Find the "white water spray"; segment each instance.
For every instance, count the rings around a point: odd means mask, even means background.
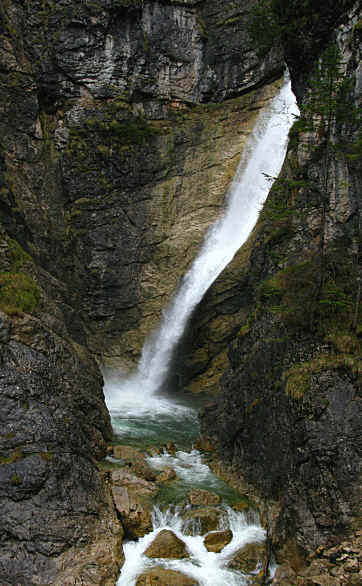
[[[187,526],[178,512],[169,510],[162,512],[156,507],[153,516],[153,531],[136,542],[130,542],[124,545],[125,560],[117,586],[134,586],[137,578],[141,573],[155,565],[161,567],[178,571],[196,580],[200,586],[237,586],[246,585],[250,582],[249,577],[229,568],[229,564],[235,553],[248,543],[262,543],[265,539],[266,532],[261,526],[257,513],[253,514],[247,514],[234,511],[230,507],[225,507],[225,525],[219,529],[231,528],[233,535],[232,541],[218,554],[209,551],[205,548],[203,535],[189,535],[184,532]],[[172,530],[185,544],[191,559],[178,560],[162,559],[152,560],[143,555],[144,552],[162,529]]]
[[[124,400],[128,394],[133,403],[137,394],[138,407],[142,407],[144,400],[152,401],[152,397],[165,381],[174,349],[182,336],[190,316],[216,278],[232,259],[237,251],[247,239],[256,222],[260,210],[271,187],[270,177],[276,177],[279,173],[286,153],[288,131],[298,110],[289,82],[285,82],[279,93],[260,113],[253,131],[248,139],[235,177],[228,191],[225,214],[209,229],[202,247],[176,294],[164,311],[160,327],[145,343],[137,372],[119,385],[106,384],[105,390],[109,409],[125,408]]]

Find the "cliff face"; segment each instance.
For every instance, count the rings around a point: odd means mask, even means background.
[[[321,545],[336,542],[344,532],[353,531],[357,526],[360,493],[359,464],[361,455],[360,404],[360,338],[361,332],[359,247],[360,243],[361,195],[360,121],[358,111],[361,101],[360,39],[360,9],[356,4],[341,16],[328,4],[330,21],[339,25],[317,39],[308,28],[300,31],[298,51],[285,47],[292,79],[297,88],[302,116],[292,129],[288,155],[281,175],[275,184],[249,242],[210,291],[192,325],[193,345],[202,348],[206,326],[211,334],[222,313],[238,332],[228,349],[229,367],[221,380],[219,401],[204,412],[202,429],[218,443],[220,455],[262,495],[279,503],[279,513],[269,520],[275,546],[279,549],[279,561],[289,556],[296,571],[304,555]],[[300,68],[300,52],[308,64],[308,75],[302,78]]]
[[[163,307],[222,204],[224,193],[237,165],[243,144],[260,107],[278,91],[276,81],[283,69],[280,49],[274,47],[260,60],[245,29],[250,3],[242,0],[222,6],[213,1],[64,0],[60,2],[5,0],[0,7],[0,281],[1,341],[0,345],[2,410],[0,480],[2,503],[0,580],[2,584],[113,584],[121,561],[122,528],[116,518],[106,483],[98,471],[97,460],[105,456],[105,443],[111,439],[111,428],[102,393],[102,380],[93,355],[130,365],[138,356],[145,334],[154,326]]]

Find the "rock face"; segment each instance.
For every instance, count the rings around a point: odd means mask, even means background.
[[[144,2],[84,1],[65,0],[61,4],[8,2],[3,18],[1,64],[3,75],[1,132],[4,138],[1,155],[4,186],[1,197],[8,232],[22,243],[38,262],[63,284],[57,293],[71,336],[84,341],[96,352],[132,365],[138,356],[145,336],[158,321],[160,312],[193,257],[211,221],[216,217],[258,108],[273,92],[265,89],[241,98],[236,97],[281,74],[281,56],[274,50],[260,62],[245,31],[240,39],[240,25],[247,20],[249,3],[241,0],[222,8],[215,2],[179,3],[148,0]],[[233,97],[237,101],[211,106],[198,104]],[[14,34],[22,37],[21,46],[15,42]]]
[[[34,575],[42,576],[42,583],[65,584],[68,574],[87,580],[89,564],[95,564],[94,579],[111,585],[114,581],[121,558],[121,529],[115,515],[108,491],[94,461],[105,453],[105,443],[110,433],[109,418],[103,402],[101,380],[95,365],[87,354],[69,340],[47,329],[37,318],[23,315],[11,319],[0,313],[2,339],[0,344],[1,428],[0,442],[1,448],[0,468],[1,530],[0,580],[2,584],[10,584],[15,575],[18,584],[33,584]]]
[[[361,453],[360,404],[360,277],[358,244],[361,209],[360,129],[357,114],[361,99],[360,38],[360,7],[355,5],[348,11],[333,10],[334,4],[327,2],[329,17],[323,21],[323,35],[316,38],[312,29],[296,38],[308,60],[309,79],[300,77],[300,54],[289,46],[286,50],[293,82],[297,86],[302,118],[292,129],[289,150],[281,176],[274,186],[258,224],[247,245],[210,291],[193,322],[191,337],[201,353],[206,327],[211,327],[215,315],[230,314],[229,320],[238,319],[238,334],[229,346],[228,357],[230,364],[222,380],[220,402],[206,409],[203,416],[203,432],[219,443],[219,455],[264,496],[279,501],[280,514],[269,520],[275,547],[281,550],[280,561],[290,552],[301,566],[307,553],[321,544],[332,544],[355,527],[360,498],[359,467]],[[322,110],[326,97],[322,90],[327,79],[336,95],[327,112]],[[289,17],[297,22],[300,15],[293,4],[288,10]],[[240,281],[229,282],[237,273]],[[324,73],[315,68],[318,62]]]

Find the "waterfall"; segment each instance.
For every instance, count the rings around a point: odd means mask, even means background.
[[[239,164],[237,172],[226,196],[226,207],[224,213],[209,230],[199,253],[189,270],[184,277],[178,290],[164,311],[160,326],[145,343],[137,372],[127,379],[127,391],[131,394],[136,393],[141,403],[144,397],[151,398],[166,380],[172,355],[184,331],[190,316],[216,278],[232,259],[237,251],[247,239],[256,222],[260,210],[271,187],[270,177],[276,177],[279,173],[286,153],[288,132],[298,109],[288,80],[286,80],[277,96],[260,112],[254,128],[248,139]],[[114,390],[114,385],[109,384],[107,401],[110,409],[119,407],[124,400],[123,389],[120,397]]]

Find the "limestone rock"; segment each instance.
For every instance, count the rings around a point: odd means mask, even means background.
[[[144,460],[144,455],[138,449],[131,446],[119,444],[117,445],[113,445],[113,454],[115,458],[124,460],[125,462],[129,461],[140,460]]]
[[[136,586],[198,586],[199,583],[195,580],[186,576],[180,572],[157,567],[149,570],[145,572],[137,578]]]
[[[118,459],[122,460],[126,470],[131,473],[148,481],[153,481],[156,477],[156,472],[147,464],[145,455],[137,449],[130,446],[122,445],[115,445],[113,448],[113,456]]]
[[[115,506],[119,514],[127,537],[132,539],[136,539],[143,536],[152,530],[152,518],[151,514],[153,506],[136,493],[131,491],[125,486],[112,486],[112,493]]]
[[[192,506],[213,506],[217,505],[221,503],[221,497],[215,493],[205,490],[197,488],[193,488],[195,489],[190,490],[188,494],[188,498]]]
[[[266,548],[265,543],[261,544],[257,543],[251,543],[253,544],[248,544],[238,551],[233,557],[233,558],[229,564],[231,568],[248,573],[255,571],[259,564],[260,565],[264,566],[266,557]]]
[[[153,495],[157,493],[158,489],[156,485],[152,482],[147,481],[142,478],[131,473],[124,469],[117,470],[111,470],[111,476],[112,484],[116,486],[125,486],[136,492],[145,496],[149,495]]]
[[[222,510],[215,507],[202,507],[197,509],[192,509],[186,512],[183,517],[184,519],[184,531],[186,534],[197,535],[204,535],[209,532],[217,530],[221,519],[226,515]]]
[[[227,530],[221,531],[212,532],[206,535],[204,539],[204,544],[207,550],[212,552],[219,553],[232,539],[233,535],[231,530]]]
[[[160,531],[151,544],[144,553],[147,557],[154,558],[162,558],[177,559],[188,558],[189,554],[187,551],[185,543],[180,539],[171,531],[167,529]]]
[[[175,470],[169,467],[167,467],[159,474],[158,475],[156,479],[157,483],[162,483],[172,481],[176,479],[177,477]]]

